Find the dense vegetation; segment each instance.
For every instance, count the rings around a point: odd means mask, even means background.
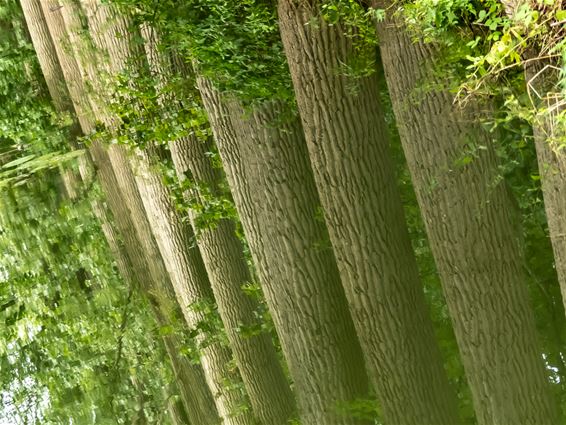
[[[566,419],[566,161],[565,157],[566,7],[561,0],[184,0],[0,0],[0,424],[348,425],[561,424]]]

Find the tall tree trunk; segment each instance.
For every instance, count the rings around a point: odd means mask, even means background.
[[[167,325],[170,321],[170,317],[180,317],[179,306],[172,283],[168,276],[164,262],[148,226],[139,215],[139,206],[130,208],[130,215],[120,210],[124,208],[124,199],[126,205],[132,205],[132,193],[131,188],[124,190],[123,182],[124,174],[130,176],[130,170],[117,167],[115,176],[110,176],[111,182],[103,182],[109,177],[101,176],[101,181],[106,188],[111,187],[120,188],[123,193],[115,195],[116,190],[109,192],[108,200],[112,211],[119,211],[116,221],[133,261],[133,269],[139,282],[154,306],[154,313],[158,322],[162,325]],[[192,423],[216,425],[221,422],[215,407],[214,395],[210,392],[208,383],[201,367],[191,364],[189,360],[179,354],[182,344],[175,335],[168,335],[164,337],[164,342],[172,364],[180,391]],[[101,148],[97,156],[100,173],[109,173],[112,169],[106,152]],[[141,225],[135,222],[141,220]]]
[[[255,413],[262,424],[269,425],[285,424],[295,416],[295,402],[288,383],[278,359],[271,337],[265,333],[247,336],[241,334],[240,328],[253,327],[258,325],[254,312],[258,311],[259,305],[242,290],[242,286],[253,282],[245,259],[242,245],[237,237],[235,223],[231,220],[225,219],[207,229],[202,229],[197,236],[197,241],[208,271],[221,316],[226,327],[227,335],[233,350]],[[205,146],[198,140],[182,139],[171,144],[171,152],[179,175],[183,176],[186,171],[190,169],[198,184],[204,184],[203,175],[196,174],[198,165],[204,165],[210,159],[205,156]],[[210,162],[206,171],[213,171]],[[189,169],[186,161],[192,161]]]
[[[288,116],[290,111],[277,103],[267,103],[249,115],[237,102],[224,99],[207,80],[199,79],[199,86],[251,251],[295,386],[302,423],[306,425],[325,424],[341,425],[360,424],[366,422],[344,416],[340,411],[340,405],[367,395],[367,386],[362,357],[348,310],[332,252],[327,246],[327,232],[324,225],[317,218],[319,202],[306,152],[301,126],[296,118],[279,126],[275,125],[281,116]]]
[[[202,363],[210,387],[216,399],[219,412],[226,424],[253,424],[250,414],[244,412],[240,415],[233,415],[245,401],[227,387],[228,383],[239,381],[238,373],[230,370],[231,352],[218,341],[207,341],[207,334],[198,326],[206,321],[206,316],[195,306],[200,303],[212,303],[214,299],[207,276],[191,227],[183,221],[172,201],[172,196],[165,187],[160,177],[151,169],[152,165],[145,152],[138,151],[135,163],[137,170],[136,180],[144,207],[161,253],[164,257],[166,266],[171,276],[178,299],[189,327],[198,331],[197,341],[200,346]],[[128,160],[123,153],[120,158],[113,156],[112,161],[115,167],[126,168]]]
[[[99,143],[94,143],[90,151],[97,164],[99,178],[118,227],[121,237],[117,236],[114,229],[108,220],[102,219],[103,230],[117,261],[124,278],[133,281],[134,277],[150,296],[158,297],[164,316],[176,308],[174,296],[167,288],[171,285],[168,275],[158,269],[148,268],[148,264],[163,264],[162,259],[154,254],[150,257],[146,251],[139,250],[142,245],[139,240],[127,208],[124,204],[122,195],[119,191],[117,182],[106,153]],[[87,94],[85,90],[67,90],[65,78],[73,82],[70,87],[76,88],[81,81],[78,65],[67,50],[70,46],[76,50],[79,46],[65,43],[61,30],[65,28],[65,23],[60,20],[60,7],[51,6],[43,17],[39,0],[32,0],[26,10],[28,19],[36,24],[29,27],[33,40],[38,39],[43,41],[35,46],[43,71],[52,76],[51,86],[56,104],[60,108],[75,104],[83,106],[83,101]],[[179,386],[192,390],[182,394],[192,421],[199,424],[216,425],[219,421],[212,397],[205,383],[201,368],[185,361],[183,372],[188,381],[179,382]],[[81,123],[85,132],[90,132],[94,127],[93,116],[86,113]],[[106,217],[106,209],[97,202],[92,207],[100,218]],[[78,9],[68,10],[69,4],[63,8],[72,16],[77,13]],[[123,239],[127,253],[121,251],[118,244]],[[56,72],[51,72],[55,63],[60,67]],[[74,116],[74,110],[65,109]],[[50,28],[52,32],[52,40],[49,34]],[[56,58],[62,58],[60,64]],[[171,362],[176,363],[174,357]]]
[[[135,235],[128,210],[123,206],[123,197],[109,196],[109,202],[118,228],[124,236],[120,237],[106,219],[104,228],[106,237],[117,261],[118,268],[124,278],[129,282],[142,290],[149,300],[156,321],[161,326],[167,326],[181,317],[180,309],[175,297],[173,288],[168,276],[163,276],[158,280],[148,266],[151,261],[163,262],[160,257],[148,257],[143,249],[143,245]],[[183,344],[178,335],[171,334],[163,336],[163,341],[166,348],[185,409],[192,423],[208,425],[218,425],[220,422],[213,397],[209,390],[202,368],[197,365],[193,365],[189,359],[180,354]],[[111,170],[107,164],[101,173],[107,174]],[[118,187],[117,181],[113,178],[114,187]],[[109,177],[101,176],[103,182]],[[110,164],[107,158],[104,163]],[[109,186],[107,181],[103,186]]]
[[[264,332],[252,335],[242,335],[240,328],[253,327],[258,325],[255,313],[259,308],[259,304],[243,291],[242,286],[252,282],[252,277],[246,261],[242,244],[236,234],[236,225],[233,219],[223,218],[198,230],[197,240],[210,280],[219,311],[226,328],[226,332],[247,389],[254,412],[263,425],[279,425],[287,423],[295,414],[295,405],[294,398],[280,364],[270,336]],[[188,136],[168,144],[179,180],[184,181],[188,175],[197,188],[188,196],[195,199],[203,205],[210,201],[199,195],[203,189],[209,196],[218,197],[223,196],[220,187],[223,177],[221,171],[214,167],[207,154],[212,148],[212,140],[203,141],[195,136]],[[171,73],[170,65],[158,51],[156,32],[146,25],[142,30],[146,43],[147,56],[156,78],[164,84]],[[192,210],[189,213],[194,229],[198,228],[198,213]],[[171,108],[178,104],[178,99],[163,99],[164,107]]]
[[[74,107],[71,100],[67,86],[62,78],[62,69],[54,50],[52,37],[47,29],[47,25],[42,10],[40,0],[22,0],[20,2],[35,51],[36,51],[47,86],[55,107],[58,112],[65,112],[69,113],[74,117]],[[74,134],[77,135],[81,133],[77,123],[74,127]]]
[[[443,286],[465,369],[472,391],[474,404],[479,424],[551,424],[557,421],[557,407],[550,390],[536,333],[533,311],[529,303],[522,254],[519,242],[521,231],[509,191],[499,174],[497,161],[489,134],[479,124],[481,105],[470,103],[463,111],[455,106],[449,91],[428,91],[422,95],[415,91],[423,81],[442,84],[434,74],[433,65],[438,52],[434,46],[411,40],[401,22],[389,15],[378,27],[383,63],[402,142]],[[379,7],[390,7],[390,2],[379,3]]]
[[[448,383],[434,335],[406,225],[389,149],[385,122],[377,100],[378,90],[376,76],[349,78],[342,73],[341,65],[352,59],[355,50],[340,25],[329,25],[320,16],[321,1],[279,0],[280,27],[315,177],[337,262],[372,382],[377,391],[385,420],[395,424],[456,424],[458,420],[455,396]]]
[[[564,96],[559,87],[560,75],[560,65],[556,60],[545,58],[540,58],[541,54],[537,45],[531,47],[523,59],[530,61],[525,65],[525,78],[530,97],[534,102],[533,106],[536,111],[533,124],[533,131],[542,186],[545,208],[554,255],[554,262],[560,284],[563,302],[566,309],[566,156],[563,150],[565,131],[564,123],[560,123],[557,117],[564,109]],[[524,0],[502,0],[509,16],[513,19],[516,12],[522,5],[531,3]],[[555,27],[561,30],[561,25]]]
[[[552,118],[542,116],[537,118],[539,122],[533,126],[533,130],[539,170],[542,186],[545,208],[554,255],[554,264],[557,272],[560,285],[563,303],[566,309],[566,157],[559,136],[553,131]],[[525,73],[528,80],[532,78],[536,66],[528,66]]]
[[[230,370],[231,351],[219,341],[208,341],[207,336],[201,325],[206,319],[205,314],[194,307],[201,302],[214,302],[207,275],[198,247],[194,246],[194,234],[189,224],[185,223],[172,202],[171,195],[158,174],[153,168],[152,162],[160,159],[154,155],[150,158],[146,152],[138,150],[132,158],[138,174],[132,172],[131,165],[124,149],[113,145],[108,152],[122,191],[129,199],[129,205],[136,217],[134,222],[139,232],[152,232],[158,246],[152,248],[153,252],[161,253],[185,318],[190,328],[197,332],[196,340],[199,344],[201,360],[209,386],[215,398],[219,413],[225,424],[244,425],[252,424],[254,420],[250,412],[241,408],[245,402],[238,390],[232,390],[229,385],[240,380],[238,370]],[[97,1],[88,0],[83,2],[86,9],[91,30],[100,50],[109,53],[109,65],[103,71],[107,71],[112,76],[127,69],[128,62],[138,54],[133,39],[132,28],[126,18],[117,14],[111,6],[101,4]]]

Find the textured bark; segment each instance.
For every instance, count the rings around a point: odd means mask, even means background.
[[[180,350],[183,346],[183,342],[175,335],[168,335],[163,337],[164,343],[173,368],[175,379],[175,383],[179,390],[181,398],[185,407],[185,411],[191,424],[220,424],[221,421],[215,408],[214,400],[208,388],[202,366],[195,367],[188,358],[179,354]],[[161,319],[157,315],[159,324],[167,325],[168,321]],[[207,398],[201,396],[201,392],[206,392]]]
[[[143,251],[127,208],[124,204],[122,195],[119,191],[117,182],[106,153],[99,143],[94,143],[91,150],[102,186],[107,195],[107,201],[112,211],[121,236],[117,236],[116,231],[107,218],[106,208],[100,203],[93,203],[93,209],[101,221],[102,228],[124,278],[131,282],[138,282],[150,297],[157,299],[161,309],[160,314],[165,317],[178,307],[171,289],[171,283],[163,267],[151,269],[148,264],[164,264],[159,255],[147,256],[147,251]],[[34,14],[34,22],[42,22],[33,26],[34,32],[41,33],[42,40],[51,40],[51,44],[46,42],[41,44],[41,48],[37,51],[43,71],[59,80],[53,80],[51,86],[59,107],[73,105],[83,105],[83,98],[88,95],[81,91],[76,68],[78,64],[73,61],[70,53],[66,50],[60,27],[54,28],[53,38],[49,38],[48,22],[52,28],[65,23],[55,19],[51,13],[59,13],[60,8],[49,9],[47,16],[40,19],[41,9],[38,1],[27,9]],[[218,415],[214,408],[214,402],[203,377],[201,368],[184,360],[179,384],[184,390],[182,394],[192,421],[208,425],[215,425],[219,423]],[[94,127],[92,117],[89,113],[81,122],[84,132],[90,132]],[[54,61],[45,59],[45,54],[51,58],[59,58],[62,66],[57,74],[50,74]],[[73,90],[67,90],[64,77],[72,81],[68,86],[77,88]],[[172,363],[177,364],[178,360],[172,356]],[[75,51],[81,47],[73,44]],[[67,108],[68,113],[75,112]],[[89,170],[84,170],[86,176]]]
[[[554,255],[554,264],[557,272],[560,285],[563,303],[566,309],[566,157],[561,142],[558,140],[560,136],[553,130],[552,117],[540,117],[538,123],[533,124],[533,129],[539,170],[542,186],[545,208]],[[532,75],[533,67],[528,67],[526,71],[527,79]]]
[[[251,336],[242,335],[238,328],[258,325],[254,312],[259,309],[258,303],[242,291],[242,286],[252,282],[252,277],[245,258],[242,244],[236,234],[236,225],[233,219],[222,219],[214,225],[198,230],[197,241],[212,287],[219,311],[226,328],[226,332],[249,396],[253,410],[260,423],[266,425],[279,425],[287,423],[295,414],[295,405],[294,398],[280,364],[270,336],[264,333]],[[215,168],[207,154],[212,149],[212,142],[206,143],[193,136],[188,136],[168,144],[178,177],[182,181],[189,177],[197,186],[209,191],[212,196],[222,196],[219,186],[222,181],[222,172]],[[146,43],[146,52],[155,75],[164,82],[170,72],[167,63],[157,50],[155,31],[145,26],[143,33]],[[198,189],[187,195],[203,203],[208,202],[200,197]],[[189,214],[194,228],[197,220],[197,213],[191,210]],[[173,107],[171,101],[163,107]]]
[[[201,79],[199,85],[245,232],[288,364],[299,406],[301,420],[304,425],[327,424],[340,425],[364,423],[344,416],[339,412],[339,404],[367,395],[366,377],[360,350],[348,311],[332,251],[326,247],[328,235],[325,227],[317,218],[319,202],[306,152],[302,130],[296,118],[279,126],[274,125],[280,117],[290,114],[285,107],[274,103],[265,105],[249,115],[236,103],[222,98],[209,82]]]
[[[231,352],[218,341],[210,342],[206,340],[206,332],[197,325],[205,320],[204,313],[193,308],[194,304],[205,301],[212,302],[213,297],[207,275],[198,247],[194,246],[194,237],[191,226],[184,222],[172,202],[170,194],[156,171],[152,169],[151,161],[146,152],[138,151],[133,162],[136,166],[137,176],[134,176],[129,160],[123,148],[114,146],[109,149],[109,156],[117,174],[118,182],[123,192],[129,199],[129,204],[135,217],[134,223],[140,233],[152,233],[156,240],[156,246],[151,247],[151,252],[161,253],[185,318],[190,328],[197,331],[196,341],[201,345],[200,350],[201,360],[207,381],[215,399],[219,414],[226,425],[249,425],[255,421],[249,411],[237,412],[244,401],[239,393],[230,389],[226,384],[240,379],[237,371],[230,370]],[[138,56],[130,25],[127,19],[119,14],[110,6],[104,6],[97,1],[88,0],[83,2],[87,11],[90,27],[99,49],[108,53],[108,66],[103,69],[110,75],[126,70],[128,61]]]
[[[121,275],[127,283],[142,290],[149,299],[155,319],[160,326],[168,326],[173,318],[180,317],[179,306],[174,301],[174,294],[169,281],[163,289],[152,279],[148,279],[149,271],[146,266],[148,258],[144,257],[138,241],[133,247],[131,237],[124,239],[117,234],[117,230],[112,224],[105,209],[99,209],[94,211],[101,222],[103,231]],[[214,410],[214,401],[210,393],[207,389],[205,378],[201,367],[191,364],[189,359],[180,355],[179,353],[183,345],[178,336],[171,334],[162,337],[175,377],[175,383],[179,391],[182,402],[180,409],[195,423],[210,424],[218,424],[220,420]],[[129,227],[128,211],[122,207],[115,216],[120,223],[119,227],[123,229]],[[178,423],[187,423],[180,415]],[[174,411],[178,411],[180,407],[176,407]],[[128,247],[124,243],[128,241]]]
[[[248,392],[254,412],[261,423],[267,425],[275,425],[284,424],[294,417],[295,411],[294,398],[280,364],[270,336],[264,333],[252,336],[241,335],[238,328],[257,325],[257,319],[253,313],[259,308],[256,302],[242,291],[242,286],[252,281],[249,269],[245,259],[242,245],[235,232],[235,224],[232,220],[226,219],[218,222],[213,228],[200,230],[197,241],[210,278],[221,317],[226,327],[227,335]],[[198,140],[182,139],[171,144],[171,151],[175,165],[181,178],[188,169],[199,183],[215,184],[215,181],[207,181],[206,174],[214,175],[214,171],[205,154],[207,147]],[[204,174],[198,174],[198,170],[202,165]]]
[[[551,393],[537,339],[533,312],[529,303],[519,238],[522,234],[509,192],[499,175],[497,161],[490,137],[479,125],[481,105],[471,103],[463,110],[456,107],[448,91],[416,92],[423,81],[442,84],[431,69],[437,54],[434,46],[412,41],[398,21],[390,17],[378,27],[383,64],[403,145],[437,266],[439,271],[470,387],[479,424],[551,424],[557,422],[557,407]]]
[[[119,268],[123,277],[132,284],[141,288],[149,299],[157,322],[161,326],[166,326],[170,324],[173,317],[180,317],[179,305],[175,301],[175,296],[171,283],[166,276],[164,282],[156,282],[147,266],[149,261],[162,261],[154,258],[150,260],[144,253],[138,240],[134,238],[131,226],[133,226],[126,210],[113,206],[117,209],[116,220],[126,237],[120,239],[117,235],[109,236],[109,228],[111,233],[113,228],[105,225],[105,234],[111,246]],[[221,422],[214,408],[214,401],[212,395],[208,389],[202,368],[192,364],[189,359],[180,355],[179,353],[183,345],[178,336],[173,334],[164,336],[163,340],[173,369],[176,384],[179,390],[186,412],[193,423],[212,425],[216,425]]]
[[[375,76],[354,79],[344,76],[340,66],[350,60],[355,51],[340,25],[329,26],[321,17],[314,26],[322,2],[280,0],[279,5],[280,27],[315,177],[337,262],[372,382],[377,391],[385,420],[395,424],[458,424],[455,395],[449,386],[435,339],[406,225],[389,149],[385,122],[378,101],[377,80]]]
[[[32,41],[35,50],[51,97],[57,110],[61,112],[70,112],[73,116],[74,108],[70,98],[68,89],[62,77],[62,70],[57,57],[54,51],[52,38],[47,28],[47,25],[41,7],[41,2],[38,0],[25,0],[20,1],[26,22]]]
[[[219,413],[225,424],[252,424],[253,420],[248,411],[236,416],[232,415],[244,401],[239,394],[226,387],[227,382],[237,382],[240,378],[237,371],[231,371],[229,365],[231,358],[230,350],[218,342],[207,342],[207,334],[197,326],[206,319],[203,313],[193,307],[200,302],[213,302],[213,297],[205,268],[190,225],[184,222],[172,202],[172,196],[165,187],[159,175],[152,170],[150,161],[145,152],[138,151],[136,163],[136,178],[142,201],[152,229],[172,280],[175,291],[185,318],[190,328],[198,330],[196,340],[200,347],[201,360],[209,386],[215,397]],[[119,159],[123,167],[127,167],[127,158],[123,157]]]

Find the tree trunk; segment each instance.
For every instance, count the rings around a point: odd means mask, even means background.
[[[218,341],[209,342],[206,334],[198,325],[206,321],[206,316],[195,306],[200,303],[210,303],[214,301],[206,271],[190,225],[184,223],[180,215],[175,209],[171,196],[158,175],[151,169],[152,165],[146,153],[138,150],[136,163],[137,172],[136,180],[148,218],[169,272],[180,304],[189,327],[198,331],[197,340],[201,353],[201,360],[210,387],[216,399],[219,412],[226,424],[253,424],[250,413],[235,414],[244,401],[237,393],[227,388],[227,383],[236,382],[240,379],[237,371],[231,371],[229,365],[231,358],[230,350]],[[125,168],[127,159],[121,158]]]
[[[157,249],[157,245],[146,223],[139,216],[139,206],[135,206],[130,209],[131,218],[128,214],[121,213],[116,220],[133,262],[133,269],[138,281],[152,302],[157,321],[162,325],[169,324],[169,318],[179,316],[175,291],[167,273],[161,254]],[[214,407],[215,402],[204,374],[201,367],[191,364],[189,360],[179,355],[179,351],[182,345],[175,335],[164,336],[164,342],[173,367],[182,398],[186,406],[191,422],[208,425],[216,425],[220,423],[218,413]],[[123,179],[123,174],[130,174],[130,169],[124,171],[119,165],[116,169],[116,175],[111,182],[104,183],[105,178],[101,176],[103,188],[114,187],[114,191],[109,191],[109,201],[111,210],[116,211],[123,209],[124,199],[126,205],[133,205],[131,187],[124,190]],[[111,171],[110,162],[105,151],[101,148],[98,158],[99,170],[104,167]],[[114,195],[118,188],[122,190],[121,194]],[[141,236],[136,238],[136,233]]]
[[[532,46],[529,53],[522,59],[531,61],[525,65],[525,79],[527,83],[527,89],[533,102],[536,112],[533,124],[533,131],[542,186],[545,208],[554,255],[554,262],[561,289],[563,303],[566,309],[566,157],[563,150],[565,127],[557,117],[564,109],[564,96],[559,86],[560,76],[560,65],[556,60],[545,58],[536,58],[541,55],[536,46]],[[510,17],[513,18],[515,13],[526,1],[522,0],[502,0]]]
[[[184,356],[179,354],[183,344],[179,337],[173,334],[164,336],[163,340],[172,365],[175,378],[175,383],[178,389],[189,420],[191,424],[220,424],[221,421],[216,411],[214,401],[206,383],[206,379],[202,367],[191,364],[191,360]],[[166,326],[169,322],[166,317],[160,317],[158,310],[156,316],[158,321],[162,326]],[[204,398],[200,396],[203,391],[211,396]],[[205,411],[206,415],[201,414]]]
[[[259,304],[241,290],[243,286],[252,282],[252,277],[246,261],[242,244],[236,234],[236,223],[227,217],[198,230],[198,212],[189,211],[192,224],[197,231],[197,241],[212,287],[219,311],[226,328],[227,335],[248,392],[254,412],[262,425],[279,425],[287,423],[295,415],[295,401],[279,361],[270,336],[264,332],[252,335],[242,335],[240,328],[257,326],[257,319],[254,313],[259,310]],[[197,188],[189,196],[204,205],[208,201],[199,196],[200,188],[215,197],[222,196],[220,186],[223,177],[221,171],[215,168],[207,154],[212,148],[212,141],[203,141],[194,136],[188,136],[168,144],[179,180],[184,181],[188,175]],[[146,44],[146,52],[155,75],[164,83],[170,73],[169,66],[158,51],[155,31],[147,26],[142,29]],[[172,99],[164,107],[172,108],[178,100]]]
[[[553,125],[536,123],[533,128],[539,171],[541,179],[545,208],[554,255],[554,264],[557,272],[560,285],[563,303],[566,309],[566,158],[561,143],[557,141],[557,136],[551,129]],[[545,121],[553,121],[548,118],[539,118]],[[531,75],[528,70],[525,75]]]
[[[161,326],[166,326],[181,315],[172,285],[167,275],[156,276],[156,271],[148,266],[151,262],[164,263],[158,252],[156,257],[147,255],[145,245],[135,235],[135,227],[127,210],[124,206],[123,197],[114,190],[110,194],[109,199],[110,207],[114,212],[115,220],[123,237],[108,235],[112,228],[104,232],[108,240],[111,246],[118,246],[112,251],[121,250],[120,245],[124,243],[125,247],[122,253],[115,254],[122,276],[131,283],[141,288],[148,298],[157,322]],[[175,334],[163,336],[163,340],[171,363],[183,403],[192,423],[207,425],[218,425],[220,421],[211,392],[210,392],[202,369],[199,365],[195,365],[187,358],[179,354],[183,344]],[[116,189],[120,186],[112,175],[109,182],[107,173],[111,171],[109,159],[103,157],[104,162],[101,179],[104,188],[112,184]],[[101,150],[100,154],[105,156],[105,152]],[[165,269],[163,265],[161,269],[163,273]]]
[[[136,168],[136,173],[132,172],[131,165],[124,149],[113,145],[109,150],[109,156],[117,174],[118,182],[122,190],[129,197],[129,205],[136,217],[134,222],[139,232],[152,232],[158,246],[152,248],[152,252],[161,252],[184,316],[190,328],[197,333],[196,339],[200,347],[201,360],[209,386],[215,398],[219,413],[226,425],[248,425],[253,423],[252,415],[246,409],[242,410],[245,400],[236,390],[232,390],[229,385],[239,380],[239,373],[230,369],[231,351],[219,341],[207,341],[207,336],[201,325],[206,319],[205,314],[194,307],[201,302],[214,302],[207,275],[198,247],[194,246],[194,235],[191,227],[183,221],[172,202],[171,196],[151,162],[157,158],[153,155],[151,160],[145,151],[137,150],[133,163]],[[135,57],[136,52],[129,22],[125,17],[118,15],[112,7],[101,4],[97,1],[87,0],[85,4],[91,29],[101,51],[106,51],[110,57],[107,69],[110,75],[126,70],[128,61]]]
[[[117,181],[105,151],[100,144],[95,142],[91,148],[91,153],[98,166],[98,175],[122,237],[117,236],[113,227],[108,220],[102,219],[101,225],[110,246],[114,253],[123,277],[131,282],[136,280],[150,297],[157,297],[162,310],[161,315],[168,315],[176,308],[174,296],[168,288],[171,284],[163,266],[159,268],[148,268],[148,264],[163,264],[159,255],[146,256],[147,251],[139,250],[142,245],[137,236],[122,195],[119,191]],[[74,105],[81,105],[87,93],[79,89],[81,80],[77,62],[73,61],[67,48],[81,49],[78,45],[65,43],[61,29],[66,27],[58,15],[60,7],[52,7],[46,10],[46,16],[42,16],[39,1],[34,0],[34,4],[27,9],[31,13],[30,17],[35,22],[42,22],[42,25],[33,25],[30,30],[33,38],[38,34],[41,40],[52,40],[51,44],[43,43],[37,51],[42,69],[54,78],[51,85],[55,97],[60,105],[73,105],[70,93],[78,98]],[[201,369],[185,360],[182,371],[187,382],[179,382],[179,386],[191,391],[182,392],[187,409],[195,424],[218,425],[219,419],[214,407],[214,402],[204,380]],[[93,115],[86,114],[81,122],[84,132],[90,132],[94,128]],[[58,73],[49,73],[54,62],[44,57],[63,58]],[[99,203],[94,203],[93,208],[100,218],[107,217],[106,208]],[[67,90],[64,77],[74,82],[68,85],[76,90]],[[77,10],[67,9],[68,4],[64,7],[71,18]],[[122,239],[127,251],[122,251],[119,247]],[[53,38],[49,38],[49,29],[46,24],[49,23]],[[172,358],[173,364],[177,362]]]
[[[152,278],[147,266],[148,258],[143,255],[138,240],[132,241],[131,235],[121,239],[106,219],[105,234],[118,265],[118,269],[125,280],[130,284],[141,289],[148,298],[158,325],[162,327],[170,325],[171,321],[181,316],[170,281],[166,278],[160,285]],[[185,410],[193,423],[212,425],[216,425],[221,422],[214,408],[214,401],[206,383],[203,371],[200,366],[191,364],[189,359],[179,354],[183,345],[178,336],[173,333],[162,337],[174,373],[176,386],[178,387]],[[129,229],[127,211],[120,210],[116,215],[121,229]],[[132,233],[130,229],[122,232]]]
[[[243,336],[239,328],[252,327],[258,324],[254,312],[259,310],[258,304],[241,289],[243,285],[251,283],[252,279],[244,255],[242,244],[237,237],[235,223],[228,219],[222,219],[211,228],[200,230],[197,241],[211,280],[214,293],[230,344],[233,350],[255,413],[262,424],[269,425],[285,424],[294,417],[295,411],[294,398],[280,364],[270,336],[263,332],[257,335]],[[197,168],[210,160],[205,156],[205,146],[198,140],[182,139],[171,144],[171,151],[179,176],[183,176],[186,171],[190,169],[198,184],[204,184],[203,175],[198,176]],[[209,170],[204,171],[212,171],[212,164],[208,163]],[[192,163],[188,169],[187,161]]]
[[[321,3],[302,0],[280,0],[279,5],[280,27],[316,181],[340,272],[372,382],[377,391],[385,420],[395,424],[455,424],[459,422],[454,394],[448,383],[432,327],[407,229],[388,144],[385,121],[377,99],[379,94],[375,75],[370,77],[347,78],[339,67],[353,58],[355,50],[340,25],[329,25],[319,16]]]
[[[480,424],[551,424],[557,422],[557,409],[549,385],[537,339],[533,312],[529,302],[519,237],[522,233],[518,225],[517,210],[499,173],[497,161],[489,133],[483,131],[479,122],[481,105],[471,103],[463,110],[456,108],[449,91],[429,91],[420,95],[416,90],[423,81],[442,84],[434,75],[432,67],[437,54],[434,46],[412,41],[400,22],[389,16],[378,28],[383,63],[402,142],[443,286],[465,369],[472,391],[475,410]]]
[[[47,28],[47,24],[42,11],[40,0],[23,0],[20,1],[30,36],[35,50],[50,94],[56,109],[59,112],[66,112],[74,116],[74,108],[69,95],[69,91],[67,86],[62,78],[62,69],[54,50],[52,38]],[[81,134],[77,124],[75,134]]]
[[[360,424],[366,422],[344,416],[340,411],[341,404],[367,395],[367,386],[362,357],[349,314],[332,252],[327,246],[327,231],[318,218],[319,202],[307,157],[302,130],[296,118],[279,126],[274,125],[280,116],[288,116],[289,111],[276,103],[266,104],[248,116],[236,102],[223,99],[208,81],[200,79],[199,86],[246,235],[289,367],[298,401],[301,420],[304,425],[326,424],[341,425]]]

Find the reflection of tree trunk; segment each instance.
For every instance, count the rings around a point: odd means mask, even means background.
[[[359,347],[348,311],[332,251],[327,246],[328,235],[324,225],[317,217],[319,213],[319,203],[305,147],[302,130],[296,117],[278,126],[277,122],[291,113],[286,107],[275,103],[266,103],[248,115],[236,102],[225,99],[206,80],[199,80],[199,86],[245,232],[295,386],[302,423],[306,425],[324,424],[349,425],[363,422],[343,417],[338,411],[340,404],[367,395],[366,376]]]
[[[479,424],[556,423],[557,413],[538,344],[532,307],[529,302],[524,265],[519,239],[522,232],[518,225],[518,215],[508,190],[501,178],[490,134],[483,130],[479,122],[482,105],[471,103],[464,109],[456,109],[450,92],[439,90],[418,91],[423,81],[440,86],[444,82],[437,79],[432,68],[437,52],[433,45],[413,41],[399,21],[389,16],[378,28],[383,63],[402,142],[443,286],[473,398]],[[388,8],[391,3],[387,2],[378,6]]]
[[[138,404],[135,416],[132,420],[132,425],[146,425],[148,422],[147,417],[144,410],[145,404],[147,400],[145,395],[143,391],[143,386],[141,382],[134,376],[130,376],[130,381],[138,394],[137,398]]]
[[[81,176],[73,170],[64,166],[60,166],[59,168],[62,181],[66,193],[66,197],[71,200],[76,199],[79,195],[82,184]]]
[[[62,69],[57,56],[51,36],[49,32],[45,18],[42,12],[40,0],[24,0],[20,2],[23,10],[29,32],[50,94],[57,112],[70,114],[72,118],[75,118],[74,107],[70,97],[68,88],[62,75]],[[72,133],[75,137],[81,134],[81,131],[77,121],[74,121],[72,128]]]
[[[206,224],[198,231],[197,242],[209,276],[216,301],[232,348],[255,414],[263,425],[279,425],[287,423],[295,413],[294,398],[280,364],[270,336],[263,332],[258,335],[242,335],[240,328],[252,327],[258,325],[255,313],[259,308],[258,303],[242,291],[242,286],[251,283],[252,279],[245,257],[242,244],[235,233],[236,227],[234,220],[226,218],[212,224]],[[190,181],[198,187],[187,195],[203,205],[210,201],[201,196],[203,191],[216,198],[221,196],[222,173],[214,167],[207,153],[212,149],[212,141],[205,143],[194,136],[188,136],[169,144],[171,154],[179,179],[183,182],[189,175]],[[143,30],[147,54],[155,75],[164,83],[170,73],[169,66],[158,51],[155,31],[146,26]],[[198,212],[192,210],[188,211],[194,228],[198,227]],[[163,107],[170,108],[175,107],[175,98],[165,105],[165,98]]]
[[[378,93],[376,76],[353,78],[347,77],[341,67],[355,56],[354,46],[340,25],[328,25],[319,15],[322,1],[279,0],[280,28],[316,181],[340,273],[372,382],[377,391],[385,420],[397,424],[458,424],[455,394],[449,386],[435,339],[407,229],[390,153],[383,114],[377,101]]]

